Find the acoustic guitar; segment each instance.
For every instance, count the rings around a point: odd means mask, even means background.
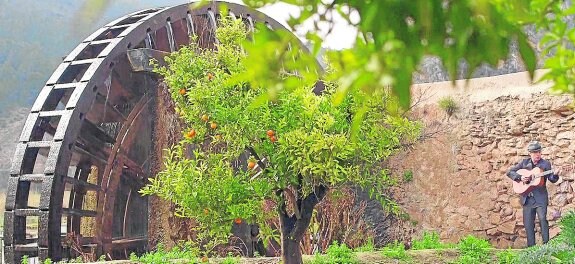
[[[543,186],[546,182],[541,178],[549,174],[553,174],[553,170],[544,171],[537,167],[531,170],[525,169],[521,169],[516,172],[522,176],[529,176],[531,177],[530,181],[526,183],[522,181],[517,182],[513,180],[513,189],[515,193],[520,194],[525,194],[531,192],[535,188],[539,186]]]

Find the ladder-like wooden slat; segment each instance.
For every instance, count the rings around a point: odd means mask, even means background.
[[[77,216],[84,217],[94,217],[98,214],[97,213],[96,211],[89,210],[85,210],[69,208],[63,208],[62,210],[62,214],[65,215]]]
[[[101,191],[101,190],[100,186],[94,184],[79,180],[75,178],[70,177],[66,177],[64,178],[66,182],[71,184],[75,186],[78,186],[87,190],[97,191]]]

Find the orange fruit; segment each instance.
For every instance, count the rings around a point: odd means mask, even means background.
[[[252,161],[248,162],[247,166],[249,169],[253,169],[255,167],[256,163]]]
[[[278,139],[274,136],[271,136],[270,139],[274,144],[277,140]]]
[[[220,134],[218,134],[214,136],[215,139],[219,141],[223,138],[222,137]]]
[[[209,211],[206,207],[204,210],[204,214],[206,214],[206,216],[209,212]]]
[[[179,90],[179,94],[181,95],[185,95],[186,93],[186,89],[183,88]]]
[[[210,128],[212,129],[216,129],[217,127],[217,123],[213,122],[210,124]]]
[[[196,132],[195,129],[193,129],[189,131],[186,135],[187,138],[191,138],[190,139],[195,137],[196,136]]]
[[[274,136],[275,132],[272,130],[268,130],[266,133],[268,137],[270,137]]]
[[[209,119],[208,115],[204,114],[203,116],[202,114],[201,120],[205,122],[207,122]]]
[[[207,74],[208,80],[211,81],[214,79],[214,76],[211,72]]]
[[[243,223],[242,222],[242,219],[240,218],[236,218],[234,221],[234,223],[239,224]]]
[[[207,256],[203,256],[201,259],[202,262],[208,262],[208,257]]]

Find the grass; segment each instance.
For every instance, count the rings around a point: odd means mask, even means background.
[[[345,245],[335,242],[329,246],[325,253],[311,256],[303,256],[304,264],[358,264],[363,263],[367,264],[382,263],[439,263],[462,264],[473,263],[477,264],[488,263],[498,263],[502,264],[513,263],[516,255],[519,251],[510,249],[502,250],[492,248],[487,240],[469,235],[462,239],[456,244],[442,243],[437,233],[433,232],[425,232],[422,237],[413,241],[413,246],[412,250],[406,250],[404,244],[399,242],[390,243],[386,247],[376,250],[371,241],[359,250],[352,250]],[[183,261],[196,260],[200,254],[194,253],[192,248],[174,248],[168,251],[159,246],[157,251],[148,253],[139,258],[133,256],[131,260],[138,260],[143,263],[173,263]],[[210,263],[228,263],[271,264],[280,263],[280,258],[237,258],[233,259],[209,258]],[[180,261],[173,260],[181,257]]]
[[[411,264],[427,263],[446,264],[456,263],[460,256],[458,249],[425,249],[421,250],[406,250],[407,258],[403,259],[398,259],[384,256],[383,251],[361,252],[354,253],[356,262],[354,263],[365,264],[396,264],[400,263]],[[208,263],[220,263],[255,264],[280,264],[280,258],[276,257],[261,257],[259,258],[236,258],[232,261],[228,258],[210,258]],[[490,249],[488,255],[491,260],[487,263],[498,263],[495,256],[510,250],[496,249]],[[304,255],[303,258],[305,264],[312,264],[316,256],[312,255]],[[174,260],[173,263],[189,263],[182,260]],[[118,261],[117,263],[134,263],[136,262],[124,261]],[[107,262],[104,264],[109,264],[112,262]],[[519,250],[511,250],[514,251],[521,251]]]

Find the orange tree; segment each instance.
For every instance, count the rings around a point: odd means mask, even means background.
[[[202,49],[195,45],[181,49],[166,59],[167,66],[157,68],[170,90],[183,124],[183,140],[167,151],[163,170],[141,192],[149,195],[153,194],[177,204],[176,215],[197,219],[200,237],[211,241],[211,246],[225,241],[230,236],[231,226],[245,221],[259,223],[263,231],[272,232],[263,225],[266,217],[262,207],[265,200],[275,200],[279,217],[283,263],[301,263],[300,242],[310,223],[314,208],[324,197],[328,189],[351,183],[366,189],[389,209],[397,210],[393,203],[382,194],[392,181],[380,163],[403,146],[417,140],[421,125],[400,116],[388,114],[387,108],[392,100],[384,90],[367,96],[360,90],[355,90],[335,99],[337,86],[328,82],[322,94],[314,94],[311,83],[306,83],[292,74],[283,74],[284,82],[292,83],[289,90],[279,90],[272,101],[261,96],[268,93],[270,89],[244,82],[246,70],[253,58],[248,56],[243,44],[246,39],[246,31],[241,21],[223,19],[216,33],[218,41],[215,49]],[[246,153],[250,157],[240,163],[237,159]]]

